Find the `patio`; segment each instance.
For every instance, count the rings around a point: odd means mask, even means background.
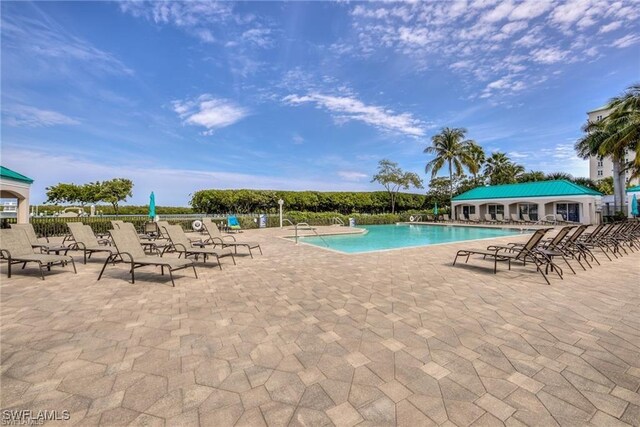
[[[517,240],[511,238],[346,256],[278,238],[289,230],[248,230],[239,237],[260,241],[265,255],[238,257],[238,266],[225,259],[222,272],[213,264],[199,267],[197,281],[189,271],[176,273],[176,287],[152,268],[136,270],[136,284],[129,283],[125,265],[109,266],[100,282],[96,280],[104,258],[98,255],[74,275],[69,269],[53,268],[41,282],[36,269],[19,270],[7,281],[5,263],[1,269],[1,405],[2,409],[70,411],[70,423],[81,425],[249,425],[396,425],[413,426],[444,425],[640,425],[640,252],[610,262],[600,255],[601,265],[574,275],[567,271],[563,281],[551,275],[551,287],[531,268],[500,269],[494,276],[489,261],[451,267],[457,249]]]

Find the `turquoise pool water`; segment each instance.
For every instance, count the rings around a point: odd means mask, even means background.
[[[520,234],[519,230],[492,228],[452,226],[428,225],[398,224],[400,225],[387,225],[357,226],[369,231],[364,235],[342,235],[301,237],[300,242],[306,243],[346,253],[360,253],[403,248],[423,246],[445,243],[507,236]]]

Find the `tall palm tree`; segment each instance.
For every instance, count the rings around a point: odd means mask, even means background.
[[[624,205],[626,180],[624,171],[630,167],[632,177],[640,175],[640,84],[634,84],[621,96],[612,98],[607,106],[611,112],[608,116],[596,123],[588,123],[582,128],[587,134],[578,140],[575,145],[577,153],[584,158],[591,156],[611,157],[613,164],[614,205],[619,206]],[[628,163],[624,160],[628,149],[636,151],[636,157]]]
[[[576,142],[575,147],[578,155],[584,159],[588,159],[590,156],[607,157],[611,157],[613,168],[614,206],[618,207],[622,206],[624,202],[625,181],[625,164],[624,158],[626,150],[625,146],[621,144],[615,144],[615,136],[619,131],[618,127],[619,123],[610,121],[605,119],[595,122],[588,122],[583,128],[586,134]]]
[[[471,161],[467,166],[469,172],[473,175],[474,183],[477,183],[478,175],[481,171],[486,159],[485,153],[481,146],[473,142],[469,144],[468,154]]]
[[[437,134],[432,137],[432,144],[424,149],[424,153],[436,155],[433,159],[426,164],[425,169],[425,174],[430,172],[433,179],[441,169],[448,163],[450,197],[453,198],[453,175],[461,175],[463,172],[463,166],[467,166],[473,162],[469,153],[471,144],[476,144],[471,140],[465,140],[467,130],[463,128],[451,128],[445,127]]]

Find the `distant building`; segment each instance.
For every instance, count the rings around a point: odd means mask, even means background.
[[[33,180],[21,174],[4,167],[0,165],[0,199],[10,199],[15,200],[15,211],[10,214],[16,215],[18,223],[29,223],[29,200],[30,188]]]
[[[598,181],[604,178],[613,176],[613,161],[608,157],[591,156],[589,160],[589,168],[590,180]],[[610,110],[604,106],[592,111],[588,112],[588,121],[592,123],[598,122],[610,114]],[[640,184],[640,179],[636,178],[636,179],[629,180],[630,171],[626,171],[626,178],[628,183],[634,185]],[[625,161],[629,161],[635,157],[635,151],[631,150],[627,150],[625,157]]]
[[[454,217],[459,219],[463,216],[476,215],[483,221],[488,213],[495,219],[497,213],[510,220],[514,214],[517,218],[522,219],[524,214],[528,215],[531,220],[535,221],[551,217],[586,224],[594,224],[598,222],[599,218],[597,214],[601,204],[602,194],[589,188],[564,180],[553,180],[501,185],[477,187],[452,198]]]

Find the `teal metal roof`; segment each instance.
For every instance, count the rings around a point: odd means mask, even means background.
[[[632,192],[640,192],[640,185],[636,185],[638,186],[631,187],[626,189],[626,191],[627,193]]]
[[[601,197],[602,193],[566,180],[554,180],[552,181],[541,181],[513,184],[478,187],[454,197],[453,201],[514,198],[547,197],[560,196],[592,195]]]
[[[12,180],[22,182],[29,184],[33,183],[34,180],[16,172],[9,169],[3,166],[0,166],[0,177],[3,178]]]

